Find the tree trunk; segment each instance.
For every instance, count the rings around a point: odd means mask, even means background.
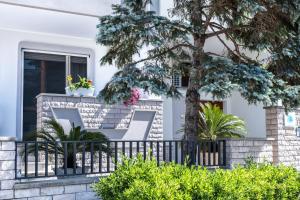
[[[199,94],[197,85],[191,84],[191,80],[190,83],[187,89],[185,103],[186,103],[185,122],[185,139],[191,141],[189,140],[194,140],[197,138],[197,134],[199,118],[199,112],[198,114],[200,107],[199,102],[200,96]]]
[[[197,134],[199,119],[199,114],[200,106],[199,102],[200,98],[200,94],[199,92],[201,88],[201,78],[203,74],[203,66],[202,68],[203,63],[204,51],[203,49],[205,41],[205,36],[201,33],[193,35],[195,49],[193,53],[192,62],[192,66],[189,75],[190,79],[186,94],[186,98],[185,103],[186,103],[185,124],[185,139],[191,141],[189,140],[195,141],[197,138]],[[201,10],[203,1],[199,0],[195,0],[193,4],[193,8],[191,16],[191,23],[200,27],[202,26],[202,15]]]

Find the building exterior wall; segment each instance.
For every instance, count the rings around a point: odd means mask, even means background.
[[[273,145],[274,152],[273,156],[274,161],[278,163],[282,163],[286,165],[296,166],[300,171],[300,137],[297,137],[296,134],[295,127],[289,127],[284,124],[285,111],[283,107],[274,107],[266,109],[267,127],[267,137],[276,139]],[[296,126],[299,127],[300,125],[300,109],[295,110],[296,122]]]
[[[291,127],[287,127],[284,123],[285,111],[283,107],[269,107],[265,109],[266,115],[266,119],[267,137],[264,139],[257,139],[246,138],[242,139],[230,140],[227,143],[227,162],[229,166],[233,166],[237,164],[244,164],[246,159],[252,158],[255,161],[259,162],[266,161],[271,162],[275,164],[283,164],[288,166],[292,166],[299,170],[300,170],[300,137],[297,138],[295,128]],[[300,126],[300,109],[295,110],[296,116],[297,126]]]
[[[26,41],[38,43],[64,46],[78,48],[87,48],[94,52],[93,65],[90,70],[97,92],[102,89],[116,71],[116,68],[109,66],[100,66],[99,61],[106,51],[106,47],[96,46],[95,37],[97,33],[96,26],[99,20],[94,16],[85,16],[80,14],[86,14],[100,16],[111,13],[111,4],[120,2],[117,0],[107,0],[97,1],[93,0],[87,4],[84,0],[68,1],[63,2],[56,0],[37,1],[21,0],[14,1],[10,0],[5,0],[5,2],[13,4],[21,4],[28,6],[45,8],[54,10],[49,10],[32,8],[0,3],[0,11],[1,15],[0,26],[0,77],[1,83],[8,83],[0,85],[0,95],[6,97],[0,99],[0,135],[19,136],[21,131],[18,127],[20,124],[20,117],[21,113],[20,106],[21,99],[20,94],[21,84],[20,71],[21,73],[20,43]],[[234,94],[230,99],[224,100],[226,107],[225,112],[234,114],[240,117],[246,121],[248,132],[248,137],[265,137],[264,111],[261,105],[255,106],[249,106],[238,94]],[[177,132],[182,127],[185,108],[184,99],[177,100],[167,99],[164,104],[164,138],[169,139],[182,137],[182,133]],[[213,38],[207,42],[205,49],[209,51],[224,51],[222,45]],[[161,0],[159,6],[161,15],[168,16],[168,9],[173,6],[172,0],[166,1]],[[65,11],[68,13],[54,11],[56,10]],[[184,88],[181,93],[185,94]],[[206,100],[210,99],[204,95]]]
[[[22,113],[19,109],[21,103],[20,90],[22,84],[20,75],[22,71],[20,49],[20,43],[26,41],[38,43],[55,45],[78,48],[87,48],[94,52],[94,57],[92,63],[95,63],[91,67],[91,72],[97,91],[104,87],[116,70],[113,66],[100,66],[99,59],[105,54],[106,48],[96,45],[95,38],[98,19],[94,17],[89,17],[43,10],[3,4],[0,3],[0,11],[1,15],[0,26],[0,80],[2,84],[0,86],[0,96],[5,98],[0,98],[0,136],[16,136],[20,129],[16,129],[20,122],[19,117]],[[98,14],[108,14],[111,9],[107,4]]]
[[[243,139],[236,139],[228,140],[226,144],[227,157],[227,164],[229,167],[233,167],[238,164],[242,165],[246,164],[247,159],[248,160],[252,160],[256,162],[269,162],[273,163],[273,153],[274,149],[273,148],[273,144],[274,140],[272,139],[264,139],[250,138],[247,138]]]
[[[149,133],[145,139],[156,140],[163,140],[163,102],[159,100],[140,100],[137,105],[130,106],[126,106],[122,104],[108,105],[100,101],[94,97],[72,97],[64,95],[46,94],[40,94],[37,98],[37,106],[38,110],[37,125],[38,128],[45,127],[44,123],[54,117],[51,108],[77,108],[84,124],[84,129],[94,129],[98,130],[102,127],[107,127],[111,129],[128,129],[132,117],[135,110],[144,111],[156,111]]]
[[[276,165],[281,164],[292,166],[300,170],[300,137],[296,137],[294,131],[290,128],[285,127],[283,122],[284,114],[284,109],[281,107],[272,107],[270,108],[266,108],[267,130],[268,130],[267,139],[247,138],[226,140],[226,153],[227,167],[231,168],[239,164],[243,165],[247,159],[250,159],[257,162],[270,162]],[[91,190],[91,183],[95,182],[97,179],[82,180],[82,177],[79,176],[72,179],[50,180],[39,180],[39,182],[15,180],[15,147],[14,138],[4,137],[0,137],[0,199],[24,199],[28,200],[39,199],[86,199],[86,200],[95,199],[95,195]],[[297,110],[296,113],[298,124],[300,120],[300,110]]]

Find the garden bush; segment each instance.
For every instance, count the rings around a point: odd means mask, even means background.
[[[295,200],[299,199],[300,191],[300,183],[299,174],[293,167],[279,166],[274,166],[268,163],[260,164],[251,164],[246,167],[239,166],[231,170],[219,169],[211,171],[204,168],[198,169],[184,165],[180,165],[172,163],[168,164],[163,164],[158,167],[156,161],[151,159],[144,161],[142,157],[138,155],[138,158],[132,159],[124,159],[122,165],[119,165],[118,169],[108,177],[100,178],[99,182],[94,185],[94,191],[104,200],[203,200],[276,200],[284,199],[289,200]]]

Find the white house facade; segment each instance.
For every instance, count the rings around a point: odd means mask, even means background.
[[[65,79],[68,74],[80,73],[93,80],[97,92],[101,90],[117,69],[112,66],[100,66],[99,60],[106,52],[106,48],[95,44],[95,38],[97,31],[98,17],[111,13],[111,3],[118,3],[118,0],[92,0],[88,2],[82,0],[68,1],[49,0],[43,1],[15,0],[1,0],[0,5],[0,95],[0,135],[15,136],[22,140],[23,131],[32,129],[36,111],[33,107],[36,105],[35,96],[39,93],[64,93]],[[230,98],[223,100],[218,100],[224,111],[238,116],[246,121],[248,133],[247,137],[264,138],[266,134],[265,112],[262,105],[250,105],[236,92]],[[183,117],[185,108],[184,99],[168,99],[164,99],[163,108],[163,127],[164,139],[182,138],[182,133],[177,131],[183,126]],[[168,1],[156,1],[152,9],[159,10],[160,14],[167,16],[167,11],[172,5],[172,0]],[[223,45],[213,40],[205,46],[210,51],[224,51]],[[34,72],[33,59],[44,59],[44,65],[40,64]],[[202,94],[201,99],[207,101],[215,101],[208,95]],[[43,67],[47,68],[41,75],[36,75]],[[185,91],[184,86],[180,88],[184,96]],[[51,68],[51,64],[55,63],[56,68]]]
[[[121,2],[121,0],[48,0],[39,1],[31,0],[0,0],[0,200],[9,199],[21,200],[46,199],[80,199],[91,200],[98,199],[93,191],[92,184],[99,180],[99,176],[105,176],[117,169],[116,161],[121,162],[124,155],[130,157],[140,154],[145,160],[147,155],[151,155],[158,163],[169,162],[183,164],[186,157],[185,147],[192,148],[191,163],[197,166],[217,168],[230,168],[237,164],[245,164],[245,160],[251,158],[256,162],[269,161],[276,165],[280,163],[293,166],[300,171],[300,128],[300,108],[287,116],[282,106],[264,108],[262,104],[250,105],[235,91],[229,99],[214,99],[209,95],[201,94],[201,100],[205,102],[209,101],[220,106],[225,113],[230,113],[238,116],[246,122],[248,132],[246,138],[191,141],[182,140],[183,133],[179,131],[183,127],[185,107],[184,98],[179,99],[151,96],[139,100],[136,105],[126,106],[122,104],[108,105],[94,97],[76,97],[65,94],[66,78],[71,74],[75,80],[79,74],[92,80],[97,94],[111,78],[117,69],[113,66],[101,66],[99,61],[106,52],[106,48],[96,44],[98,17],[112,13],[111,4]],[[109,137],[109,140],[79,140],[74,141],[55,139],[47,141],[28,141],[24,140],[27,133],[44,126],[45,121],[52,118],[64,125],[67,119],[91,132],[101,132]],[[154,4],[150,8],[168,17],[168,8],[172,8],[173,0],[153,0]],[[185,95],[187,78],[174,75],[172,82]],[[212,39],[204,47],[211,52],[226,51],[221,44]]]

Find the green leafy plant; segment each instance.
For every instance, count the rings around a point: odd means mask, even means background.
[[[92,82],[93,81],[84,77],[82,77],[78,75],[79,81],[75,83],[72,82],[73,79],[71,75],[68,75],[67,77],[67,81],[69,89],[72,91],[77,90],[79,88],[84,88],[88,89],[93,87]]]
[[[98,183],[94,184],[93,188],[97,195],[104,200],[291,200],[295,200],[299,198],[300,192],[300,177],[298,172],[292,167],[280,166],[276,166],[266,163],[248,166],[247,168],[240,166],[232,170],[218,169],[213,171],[202,168],[189,167],[186,165],[178,165],[174,163],[165,163],[158,167],[156,161],[148,158],[144,161],[140,154],[137,158],[131,159],[125,158],[114,173],[107,177],[100,178]]]
[[[70,90],[71,91],[77,90],[76,89],[75,85],[72,81],[73,79],[71,75],[68,75],[66,79],[67,79],[67,84]]]
[[[201,139],[205,139],[216,140],[217,138],[238,137],[236,138],[242,137],[245,135],[246,131],[245,126],[245,122],[236,116],[229,114],[225,114],[217,105],[213,105],[209,103],[205,104],[201,104],[201,111],[199,111],[199,116],[198,137]]]
[[[107,47],[107,52],[101,59],[101,64],[108,64],[119,69],[98,96],[109,103],[121,102],[130,98],[131,89],[137,87],[155,94],[176,97],[180,96],[180,91],[168,82],[174,74],[188,75],[189,79],[185,95],[185,139],[193,139],[197,136],[199,116],[198,112],[200,108],[198,103],[201,98],[201,92],[209,93],[218,98],[223,99],[231,96],[232,91],[237,91],[250,103],[256,103],[261,102],[268,106],[277,104],[280,99],[286,108],[294,108],[300,105],[300,72],[299,68],[300,42],[299,38],[300,32],[300,5],[299,0],[179,0],[173,0],[173,6],[169,10],[169,17],[160,15],[148,9],[151,0],[124,0],[122,4],[112,5],[112,14],[100,17],[100,22],[98,26],[97,43]],[[213,44],[219,43],[225,51],[221,51],[217,48],[204,48]],[[269,52],[264,56],[259,55],[263,52]]]
[[[73,145],[75,144],[77,152],[82,152],[83,149],[86,152],[90,152],[91,148],[91,142],[99,142],[101,147],[98,144],[93,147],[96,152],[100,148],[104,152],[110,153],[110,149],[107,146],[108,139],[105,135],[100,132],[90,132],[83,130],[82,131],[80,126],[75,127],[73,123],[70,133],[65,133],[63,128],[56,120],[52,119],[52,120],[46,122],[45,125],[48,128],[42,128],[41,130],[31,134],[27,136],[26,140],[31,141],[39,141],[38,145],[38,149],[44,152],[46,148],[46,144],[48,145],[48,154],[55,154],[55,148],[57,148],[57,155],[64,155],[64,147],[62,142],[73,141],[74,143],[69,143],[67,146],[67,168],[73,168],[74,166]],[[28,150],[29,153],[35,153],[35,145],[29,143]],[[42,144],[42,141],[47,142]],[[85,145],[82,144],[86,141]]]
[[[84,88],[88,89],[94,86],[92,86],[92,81],[84,77],[78,76],[79,78],[79,82],[75,83],[75,85],[76,89],[80,88]]]

